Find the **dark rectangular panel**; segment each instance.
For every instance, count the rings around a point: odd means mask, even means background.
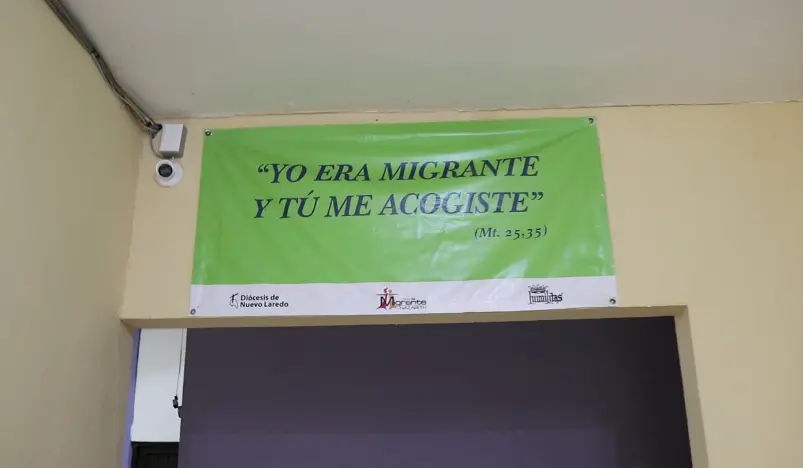
[[[180,468],[378,468],[535,468],[682,468],[691,466],[673,318],[472,324],[341,327],[219,329],[191,329],[188,336],[180,457]]]

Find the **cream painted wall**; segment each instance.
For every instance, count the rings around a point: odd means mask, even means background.
[[[790,468],[802,466],[801,281],[802,104],[793,104],[587,109],[582,110],[463,113],[320,115],[277,116],[188,121],[189,135],[184,163],[185,179],[176,189],[159,189],[152,179],[154,159],[144,148],[140,168],[131,253],[122,317],[143,326],[197,326],[200,322],[189,320],[188,305],[203,128],[305,124],[487,119],[564,115],[594,115],[598,118],[621,305],[625,307],[677,305],[689,308],[677,319],[694,457],[696,467],[729,468]],[[256,324],[246,320],[229,324]]]
[[[131,233],[138,156],[141,149],[141,135],[103,82],[91,61],[42,1],[0,0],[0,168],[0,209],[3,219],[0,231],[0,407],[0,466],[18,468],[107,468],[120,466],[131,354],[131,333],[118,321]]]

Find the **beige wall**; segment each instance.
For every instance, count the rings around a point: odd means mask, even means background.
[[[41,1],[0,0],[0,212],[3,216],[0,231],[0,451],[0,466],[12,468],[107,468],[119,466],[131,352],[131,335],[118,319],[130,238],[138,157],[141,147],[140,133],[107,88],[87,56]]]
[[[283,116],[190,121],[184,181],[173,190],[158,189],[152,178],[154,158],[144,149],[140,168],[131,255],[122,316],[142,325],[183,324],[174,319],[187,319],[203,128],[298,124],[485,119],[562,115],[593,115],[598,116],[621,305],[625,307],[677,305],[689,307],[678,319],[681,349],[696,466],[717,468],[800,467],[802,463],[802,362],[801,241],[802,104],[789,104],[689,107],[612,108],[571,111]]]

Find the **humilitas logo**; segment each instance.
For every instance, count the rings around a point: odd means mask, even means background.
[[[528,290],[529,294],[529,304],[555,304],[563,302],[563,293],[559,293],[557,294],[549,291],[547,287],[542,285],[537,285],[533,286],[529,286]]]
[[[378,294],[379,298],[379,304],[377,309],[392,310],[390,309],[407,310],[426,310],[427,306],[426,300],[420,300],[414,297],[408,298],[398,298],[399,295],[395,293],[389,288],[384,288],[382,293]]]

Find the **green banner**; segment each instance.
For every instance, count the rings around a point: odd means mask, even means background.
[[[192,287],[191,314],[206,316],[251,315],[317,315],[387,313],[439,313],[612,305],[616,292],[600,152],[595,122],[590,118],[547,118],[543,119],[394,124],[338,125],[211,130],[205,136]]]

